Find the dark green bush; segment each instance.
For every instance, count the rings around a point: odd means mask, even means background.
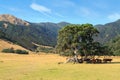
[[[9,48],[7,49],[3,49],[2,52],[7,53],[11,53],[24,54],[29,54],[29,52],[25,50],[19,50],[21,49],[14,50],[13,48]]]
[[[16,52],[14,53],[23,54],[28,54],[28,51],[18,49],[14,51]]]
[[[14,49],[13,48],[9,48],[7,49],[3,49],[2,52],[7,53],[15,53]]]

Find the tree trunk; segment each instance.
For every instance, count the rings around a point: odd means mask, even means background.
[[[74,51],[75,56],[74,57],[74,63],[77,62],[75,63],[79,63],[78,60],[77,50],[78,51],[76,48]]]

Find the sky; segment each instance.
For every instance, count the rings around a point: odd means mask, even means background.
[[[71,23],[78,24],[90,23],[95,25],[98,24],[103,24],[115,21],[119,19],[120,19],[120,0],[0,0],[0,14],[10,14],[27,21],[32,22],[38,23],[41,22],[52,22],[56,23],[63,22],[63,21]]]

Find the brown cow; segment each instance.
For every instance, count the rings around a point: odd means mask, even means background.
[[[96,59],[96,63],[102,63],[102,60],[100,59]]]
[[[103,60],[104,63],[111,62],[112,60],[113,59],[106,58],[104,59]]]

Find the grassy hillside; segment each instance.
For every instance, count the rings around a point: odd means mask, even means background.
[[[16,49],[27,50],[28,52],[28,50],[22,47],[11,42],[0,39],[0,53],[3,49],[8,48],[12,48]]]
[[[103,64],[58,64],[56,63],[61,62],[65,61],[65,57],[63,57],[53,54],[48,55],[44,54],[38,55],[32,55],[34,54],[28,55],[6,54],[0,54],[0,80],[117,80],[115,79],[120,80],[120,75],[119,77],[120,71],[120,65],[119,63]],[[114,61],[120,61],[120,59],[119,58],[115,58]]]

